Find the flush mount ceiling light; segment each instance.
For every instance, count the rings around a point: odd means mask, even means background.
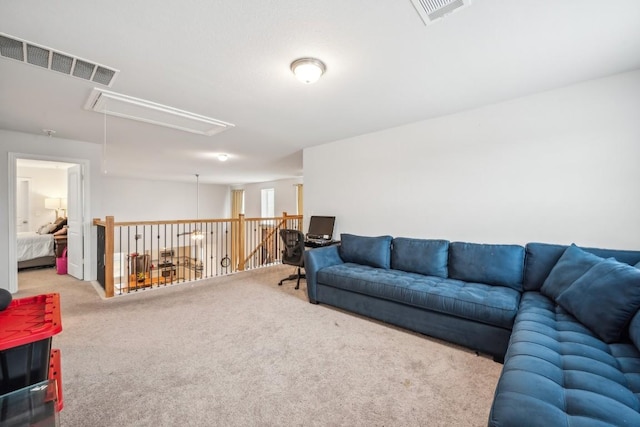
[[[223,153],[224,154],[219,154],[217,157],[219,161],[224,162],[228,160],[228,155]]]
[[[172,128],[192,133],[209,136],[219,133],[235,125],[216,119],[145,100],[105,90],[94,88],[85,105],[85,109],[114,116]]]
[[[290,67],[297,79],[306,84],[311,84],[316,82],[326,70],[326,68],[323,62],[314,58],[301,58],[292,62]]]

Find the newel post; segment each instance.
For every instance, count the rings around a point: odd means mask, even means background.
[[[109,298],[114,296],[114,216],[106,216],[105,227],[105,296]]]
[[[245,224],[245,214],[239,214],[239,232],[237,237],[238,239],[238,245],[237,243],[239,257],[238,260],[238,271],[244,271],[245,267]]]

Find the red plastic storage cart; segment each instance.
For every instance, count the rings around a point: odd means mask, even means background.
[[[58,379],[60,378],[59,353],[53,354],[51,350],[51,340],[52,336],[62,331],[62,327],[59,294],[53,293],[13,300],[5,310],[0,312],[0,396],[11,392],[48,379],[50,366],[53,359],[57,365],[54,368]],[[61,382],[57,380],[59,392],[61,395]]]

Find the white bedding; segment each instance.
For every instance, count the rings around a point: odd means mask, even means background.
[[[55,256],[54,249],[54,239],[52,234],[41,235],[34,232],[19,232],[17,242],[17,261],[19,262],[47,256]]]

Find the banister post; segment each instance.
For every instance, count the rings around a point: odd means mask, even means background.
[[[239,257],[238,260],[238,271],[244,271],[245,267],[245,214],[239,214],[239,226],[238,241],[238,245],[237,243]]]
[[[109,298],[114,296],[114,216],[106,216],[105,237],[105,296]]]

